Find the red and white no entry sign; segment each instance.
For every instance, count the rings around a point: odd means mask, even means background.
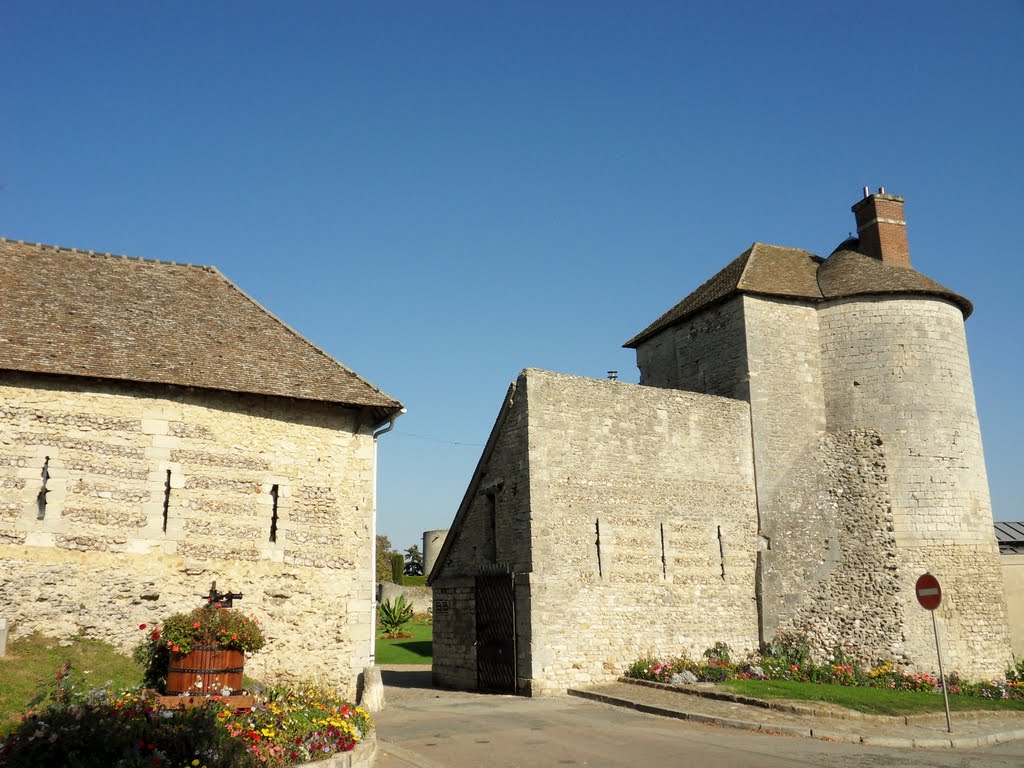
[[[930,611],[934,611],[941,603],[941,588],[937,579],[929,573],[926,573],[917,579],[915,590],[918,601],[922,607]]]

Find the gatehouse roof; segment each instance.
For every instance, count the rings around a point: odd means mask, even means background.
[[[756,242],[712,277],[622,346],[632,349],[657,333],[733,296],[743,294],[807,300],[814,303],[853,296],[898,294],[928,295],[945,299],[958,306],[966,318],[973,310],[971,302],[910,267],[885,263],[857,251],[858,241],[854,238],[844,242],[827,260],[808,251]]]

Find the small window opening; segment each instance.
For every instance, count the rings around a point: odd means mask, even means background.
[[[663,578],[667,578],[667,563],[665,551],[665,539],[664,524],[660,524],[661,552],[661,559]]]
[[[50,477],[48,470],[49,457],[47,456],[44,461],[41,474],[41,486],[37,498],[37,520],[43,520],[46,514],[48,486],[48,481]]]
[[[495,493],[491,493],[487,495],[488,505],[488,511],[490,534],[490,554],[492,562],[497,562],[497,502]]]
[[[171,491],[171,470],[167,470],[165,479],[162,514],[162,531],[166,534],[168,521]]]
[[[721,526],[718,526],[717,530],[717,534],[719,549],[720,561],[721,577],[724,581],[726,578],[726,574],[724,556],[724,547]]]
[[[270,493],[272,500],[272,512],[269,542],[277,542],[277,531],[279,515],[278,510],[279,486],[275,483],[271,488]]]
[[[599,519],[595,521],[595,532],[596,538],[595,542],[596,548],[598,572],[599,577],[603,577],[603,573],[601,553],[600,524]]]

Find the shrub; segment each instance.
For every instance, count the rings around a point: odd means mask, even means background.
[[[795,666],[799,668],[810,664],[812,647],[810,639],[804,634],[794,631],[776,633],[774,638],[761,646],[761,655],[788,667]]]
[[[378,622],[386,634],[397,634],[413,617],[413,607],[407,604],[403,596],[399,596],[394,603],[389,600],[380,605],[378,612]]]
[[[404,556],[398,552],[393,552],[391,555],[392,581],[401,586],[404,582]]]
[[[705,659],[723,664],[729,664],[730,660],[731,648],[727,643],[719,641],[704,651],[703,655]]]
[[[1014,664],[1007,669],[1006,676],[1007,681],[1010,682],[1024,683],[1024,659],[1015,659]]]

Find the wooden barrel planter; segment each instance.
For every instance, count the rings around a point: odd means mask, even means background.
[[[243,682],[244,652],[237,650],[228,650],[216,648],[203,647],[197,648],[186,654],[172,652],[166,686],[166,693],[170,695],[190,694],[195,695],[222,695],[225,689],[229,689],[231,695],[241,694]]]

